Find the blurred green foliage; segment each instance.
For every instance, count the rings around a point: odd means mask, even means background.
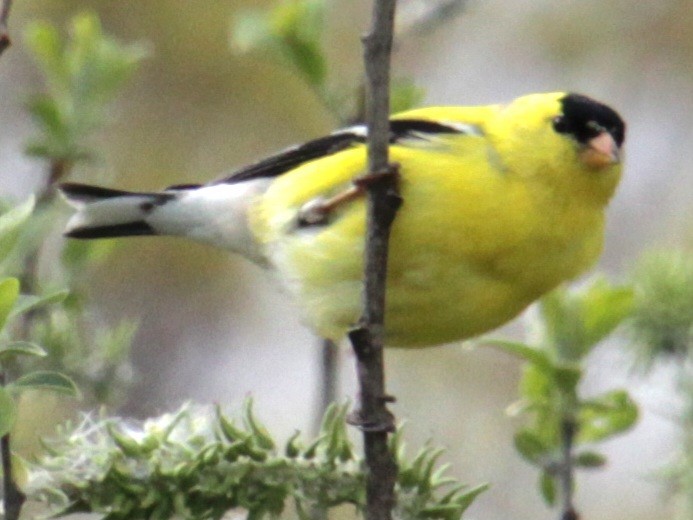
[[[671,358],[677,361],[693,357],[693,260],[690,253],[678,250],[652,252],[644,256],[639,262],[633,274],[635,293],[634,313],[629,326],[637,349],[639,362],[646,368],[656,361]]]
[[[307,520],[326,513],[329,508],[350,504],[360,511],[365,505],[365,466],[348,438],[345,418],[348,407],[332,405],[327,411],[317,438],[307,443],[300,440],[298,431],[281,448],[254,415],[251,400],[246,400],[240,426],[220,411],[186,405],[175,412],[137,424],[114,418],[85,418],[77,428],[63,430],[60,436],[46,445],[48,455],[33,468],[27,490],[31,497],[49,501],[57,514],[72,512],[101,512],[107,520],[166,519],[173,518],[201,520],[220,519],[231,508],[243,508],[250,519],[277,517],[291,500],[300,518]],[[397,486],[398,500],[396,516],[403,519],[458,519],[485,486],[469,488],[444,475],[447,466],[436,467],[436,461],[442,450],[426,447],[411,461],[407,461],[400,433],[392,439],[391,448],[396,453],[401,470]]]
[[[47,353],[43,347],[27,341],[13,339],[16,321],[22,319],[26,314],[47,305],[59,303],[67,293],[53,294],[42,297],[31,295],[21,295],[20,290],[20,280],[15,277],[0,277],[0,371],[2,375],[0,390],[0,436],[10,433],[16,418],[15,396],[25,390],[47,390],[67,394],[75,397],[80,395],[76,385],[69,377],[54,371],[22,371],[21,375],[12,381],[6,380],[6,370],[9,365],[15,365],[19,358],[26,357],[34,360],[45,357]],[[20,235],[19,231],[23,223],[29,218],[34,207],[34,199],[29,200],[0,216],[0,257],[6,257],[14,247]]]
[[[582,290],[557,289],[542,299],[539,306],[539,316],[533,323],[530,335],[533,339],[531,344],[499,340],[489,342],[526,361],[520,386],[520,400],[512,406],[513,412],[524,417],[524,426],[515,434],[515,447],[523,458],[540,469],[539,487],[547,504],[555,505],[557,496],[557,482],[561,472],[571,471],[575,468],[595,468],[605,464],[605,457],[591,449],[590,445],[610,438],[626,431],[634,425],[638,416],[637,406],[624,390],[613,390],[589,399],[580,396],[579,385],[584,375],[586,358],[595,346],[615,330],[630,314],[633,304],[633,292],[630,287],[612,285],[598,277]],[[566,467],[566,449],[571,451],[568,455],[570,467]],[[566,441],[566,428],[571,438]]]
[[[272,60],[276,60],[295,72],[312,89],[323,104],[341,123],[362,122],[364,113],[363,78],[354,78],[351,85],[331,85],[330,80],[329,62],[323,40],[325,29],[327,2],[323,0],[291,0],[279,3],[268,9],[250,9],[241,12],[233,19],[230,36],[231,50],[239,54],[254,53]],[[393,79],[391,87],[391,112],[400,112],[416,106],[423,100],[424,92],[409,79]]]
[[[233,50],[240,53],[255,51],[264,51],[281,60],[294,69],[309,85],[321,89],[325,87],[328,67],[324,49],[321,42],[324,30],[326,2],[322,0],[293,0],[284,2],[266,10],[249,10],[241,12],[233,21],[230,42]]]
[[[109,105],[132,75],[146,53],[141,45],[123,44],[104,34],[97,16],[89,12],[72,17],[68,36],[63,36],[56,27],[46,22],[33,22],[26,28],[25,39],[37,63],[45,85],[45,92],[31,97],[27,107],[37,126],[38,133],[27,146],[27,153],[44,158],[49,162],[49,171],[35,212],[16,232],[21,234],[20,246],[8,262],[29,287],[64,285],[72,287],[70,294],[62,294],[62,304],[29,315],[24,324],[27,336],[44,345],[48,354],[40,363],[45,370],[61,370],[74,378],[90,402],[115,404],[122,398],[132,376],[128,359],[131,340],[136,328],[132,323],[124,322],[112,329],[97,323],[85,316],[85,298],[76,287],[76,282],[84,272],[106,256],[112,245],[107,243],[65,243],[60,263],[54,266],[51,280],[41,281],[37,268],[45,238],[53,229],[58,209],[54,203],[53,186],[75,163],[98,155],[89,142],[94,133],[102,127],[107,118]]]
[[[229,38],[231,50],[238,55],[252,54],[258,57],[279,62],[299,76],[329,111],[340,120],[344,119],[344,103],[328,86],[328,63],[323,42],[326,5],[325,0],[290,0],[266,9],[249,9],[239,12],[233,19]]]
[[[637,366],[647,373],[662,365],[673,371],[673,379],[683,407],[677,417],[681,435],[681,440],[677,456],[669,471],[671,485],[677,496],[682,498],[679,513],[681,520],[693,517],[693,259],[689,251],[671,249],[651,252],[640,259],[632,275],[634,290],[634,309],[632,317],[629,321],[630,345],[635,354]]]
[[[28,108],[40,132],[31,141],[27,147],[28,154],[56,161],[72,162],[93,156],[93,151],[85,142],[103,123],[107,103],[112,100],[135,70],[137,65],[146,53],[141,45],[123,45],[104,35],[98,18],[93,14],[82,14],[73,18],[70,28],[70,38],[64,40],[54,26],[46,22],[34,22],[26,28],[25,39],[45,79],[46,93],[34,95],[28,103]]]

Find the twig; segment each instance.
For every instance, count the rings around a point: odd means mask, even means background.
[[[8,27],[7,25],[10,11],[12,4],[12,0],[3,0],[0,9],[0,56],[11,44],[11,42],[8,31]]]
[[[315,420],[314,431],[319,432],[323,417],[329,405],[336,400],[337,388],[337,382],[339,363],[339,347],[333,341],[325,339],[321,341],[320,348],[320,372],[319,391],[316,416]]]
[[[395,502],[394,489],[397,473],[397,466],[388,447],[388,434],[394,430],[394,421],[385,404],[393,399],[386,394],[383,361],[383,343],[386,273],[390,228],[401,200],[397,193],[397,169],[388,163],[389,123],[389,72],[396,0],[374,0],[371,31],[363,38],[366,76],[366,120],[368,127],[368,174],[359,181],[367,188],[367,221],[364,274],[364,312],[358,328],[349,334],[357,359],[357,372],[360,390],[360,408],[350,419],[363,430],[366,465],[368,469],[366,520],[390,520]]]
[[[558,474],[560,486],[562,503],[560,520],[578,520],[579,516],[576,511],[573,503],[574,489],[573,443],[576,431],[576,425],[574,420],[570,419],[564,419],[561,424],[562,456]]]
[[[26,499],[26,495],[19,489],[14,480],[13,475],[11,453],[10,434],[6,433],[0,440],[0,456],[2,460],[4,504],[5,520],[18,520],[23,505]],[[5,386],[6,380],[6,375],[4,369],[0,371],[0,386]]]

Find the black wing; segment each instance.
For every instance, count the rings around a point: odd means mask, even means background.
[[[226,178],[216,181],[215,184],[231,184],[258,178],[269,178],[278,176],[306,162],[333,154],[345,149],[358,142],[363,142],[363,138],[351,132],[329,134],[325,137],[310,141],[298,146],[294,146],[260,161],[249,165],[236,171]]]
[[[307,162],[334,154],[356,144],[365,143],[367,138],[366,126],[354,126],[285,150],[279,153],[240,169],[225,178],[216,181],[212,184],[231,184],[259,178],[269,178],[278,176]],[[440,134],[454,134],[477,133],[475,128],[473,133],[469,127],[457,126],[424,120],[408,119],[391,120],[390,127],[390,143],[394,144],[406,140],[418,139],[425,140],[429,136]]]

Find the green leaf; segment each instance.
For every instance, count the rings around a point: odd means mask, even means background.
[[[464,513],[464,512],[473,502],[479,495],[489,489],[489,484],[481,484],[458,494],[458,496],[453,500],[460,508],[460,514]]]
[[[252,433],[253,439],[262,450],[271,450],[275,448],[275,444],[268,431],[263,425],[258,422],[253,413],[253,409],[252,398],[247,398],[244,403],[244,418],[246,425]]]
[[[565,361],[578,361],[590,352],[593,346],[610,334],[633,310],[633,291],[630,287],[612,285],[602,278],[596,278],[585,288],[575,291],[560,288],[551,292],[541,300],[540,309],[544,339],[547,348],[556,352],[558,359]]]
[[[23,341],[15,341],[0,347],[0,362],[4,361],[9,358],[13,358],[19,355],[25,355],[37,357],[43,357],[47,356],[47,352],[40,346],[34,343]]]
[[[599,441],[623,432],[629,429],[636,423],[638,416],[638,409],[636,404],[624,390],[614,390],[597,398],[582,402],[578,414],[578,441],[583,442],[592,442]]]
[[[308,84],[319,87],[324,85],[327,72],[327,67],[325,58],[320,47],[316,42],[306,41],[302,41],[294,38],[294,35],[287,35],[285,45],[283,49],[288,59],[294,66]]]
[[[483,340],[483,343],[492,346],[499,348],[508,353],[521,358],[525,361],[535,365],[537,369],[547,375],[553,374],[553,364],[546,352],[526,344],[519,342],[495,339]]]
[[[301,452],[302,447],[299,439],[300,435],[300,431],[296,430],[286,443],[284,452],[286,457],[291,458],[295,458],[299,456]]]
[[[584,342],[584,333],[582,325],[581,311],[579,303],[573,295],[563,286],[549,293],[541,299],[539,307],[543,328],[543,342],[546,349],[555,353],[561,361],[573,361],[578,360],[583,350],[582,346]]]
[[[585,346],[589,348],[595,345],[611,333],[627,317],[632,313],[634,301],[634,292],[631,286],[613,286],[604,279],[597,279],[587,290],[583,296],[583,317],[585,332]]]
[[[550,399],[552,391],[552,373],[547,373],[535,364],[530,364],[523,367],[522,377],[520,383],[520,393],[524,400],[528,401],[527,406],[533,406],[537,403],[543,403]]]
[[[122,45],[104,34],[97,16],[90,13],[82,13],[73,18],[70,25],[70,36],[64,39],[53,26],[44,22],[35,22],[26,28],[25,38],[43,74],[47,88],[45,93],[32,96],[27,104],[30,113],[38,127],[38,135],[31,139],[27,148],[28,153],[52,160],[74,161],[86,159],[94,155],[87,142],[106,117],[106,106],[134,71],[136,63],[146,54],[142,47],[134,45]]]
[[[20,295],[14,308],[10,311],[10,316],[14,317],[26,312],[31,311],[44,306],[63,302],[69,294],[69,290],[60,290],[42,296],[28,295]]]
[[[516,449],[523,458],[536,465],[542,465],[547,456],[550,451],[550,447],[546,446],[541,438],[533,432],[526,430],[522,430],[514,435],[514,444]]]
[[[295,69],[308,84],[318,87],[324,86],[327,69],[325,54],[321,44],[321,36],[324,24],[324,2],[320,0],[294,0],[282,3],[267,11],[251,10],[242,12],[236,16],[231,32],[230,41],[231,46],[236,52],[245,53],[252,51],[268,51]]]
[[[35,205],[35,201],[34,197],[30,197],[23,203],[17,206],[0,216],[0,261],[2,261],[12,252],[18,238],[23,225],[31,215]]]
[[[131,457],[136,459],[141,457],[149,451],[144,446],[128,434],[121,432],[114,424],[108,424],[108,431],[111,437],[114,442],[126,456]]]
[[[249,433],[235,426],[232,420],[231,420],[222,413],[221,408],[218,404],[215,408],[221,432],[226,440],[232,443],[240,441],[245,441],[250,437]]]
[[[420,513],[420,518],[433,519],[438,519],[459,518],[461,512],[459,506],[456,504],[444,504],[442,505],[436,505],[423,508]]]
[[[50,146],[56,149],[54,153],[58,153],[58,150],[65,151],[69,145],[69,129],[67,125],[66,117],[57,104],[52,98],[46,95],[39,94],[30,99],[27,103],[27,107],[30,113],[45,133],[51,135],[53,138]],[[48,144],[39,142],[26,148],[27,152],[33,156],[42,156],[47,148]]]
[[[583,452],[579,454],[575,457],[575,465],[580,467],[587,468],[596,468],[604,466],[606,463],[606,457],[600,453],[588,451],[589,452]]]
[[[4,327],[18,297],[19,297],[20,283],[17,278],[7,278],[0,280],[0,330]]]
[[[80,393],[75,383],[70,378],[63,374],[52,371],[36,371],[24,375],[11,383],[7,388],[13,391],[20,391],[32,389],[41,390],[47,390],[68,395],[72,397],[78,397]]]
[[[553,376],[556,383],[559,388],[564,395],[573,396],[575,395],[577,386],[582,376],[582,370],[578,364],[572,364],[564,363],[555,367],[555,371]]]
[[[539,486],[542,497],[547,505],[551,506],[555,505],[556,501],[556,488],[554,479],[547,471],[542,471],[540,477]]]
[[[16,407],[14,401],[5,387],[0,387],[0,436],[7,434],[12,428],[16,419]]]
[[[63,58],[63,44],[56,28],[48,22],[40,21],[35,21],[27,25],[24,34],[24,40],[38,62],[45,71],[46,75],[51,81],[50,89],[59,90],[67,90],[68,86],[67,77],[67,73]]]
[[[280,40],[282,52],[310,85],[320,86],[324,84],[327,69],[326,62],[320,39],[323,31],[325,3],[321,0],[294,0],[277,5],[271,12],[270,21],[273,34]]]

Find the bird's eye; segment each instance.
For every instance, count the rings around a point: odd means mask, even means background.
[[[568,126],[566,120],[564,116],[557,116],[553,119],[552,123],[554,130],[559,133],[566,133],[568,130]]]

